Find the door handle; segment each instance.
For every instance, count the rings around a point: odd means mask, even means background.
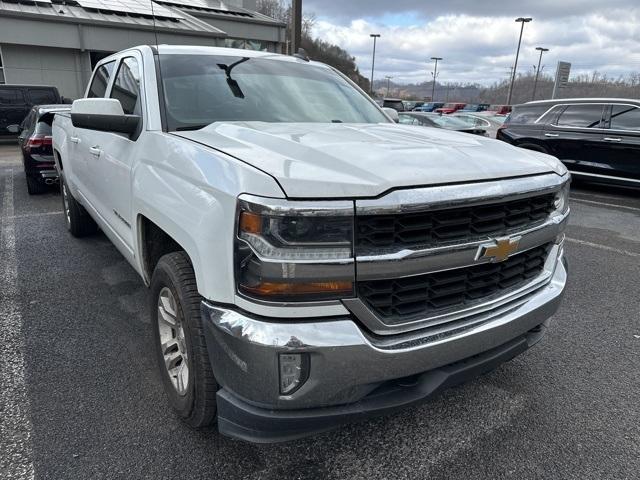
[[[621,138],[613,137],[604,137],[603,140],[609,142],[621,142],[622,139]]]
[[[70,137],[70,141],[73,143],[78,144],[80,143],[80,138],[76,137]]]
[[[101,155],[102,151],[99,146],[89,147],[89,152],[93,155],[97,157],[98,157]]]
[[[547,137],[559,137],[559,134],[555,133],[545,133],[544,135]]]

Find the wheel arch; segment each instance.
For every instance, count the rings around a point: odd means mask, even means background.
[[[197,257],[197,252],[185,234],[173,229],[169,232],[164,228],[144,214],[138,214],[136,220],[138,251],[141,273],[145,283],[148,287],[151,282],[151,278],[160,258],[167,254],[175,252],[184,252],[189,259],[196,274],[196,281],[199,286],[199,264]]]

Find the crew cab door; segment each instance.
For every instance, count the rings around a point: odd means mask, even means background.
[[[95,178],[94,157],[89,148],[97,144],[99,132],[89,129],[72,127],[69,123],[68,153],[72,159],[72,181],[91,208],[97,210],[96,206],[99,202],[94,186],[96,182]],[[111,82],[116,64],[115,60],[100,65],[95,71],[86,94],[86,98],[104,98]]]
[[[570,170],[578,172],[596,172],[600,169],[602,158],[606,153],[608,146],[603,139],[604,116],[605,104],[585,103],[587,104],[572,104],[565,106],[554,121],[544,127],[544,145],[549,153],[559,158]]]
[[[608,107],[605,129],[603,133],[603,140],[608,144],[609,154],[602,160],[609,169],[608,175],[622,177],[640,181],[640,108],[633,105],[623,104],[614,104]]]
[[[88,169],[90,173],[91,183],[90,187],[94,193],[95,209],[111,231],[106,233],[125,255],[133,256],[133,236],[131,212],[132,168],[134,160],[138,154],[139,145],[138,138],[143,129],[144,118],[143,97],[141,89],[142,58],[132,53],[121,59],[116,67],[113,79],[107,93],[107,97],[119,100],[125,114],[133,114],[141,116],[142,120],[139,125],[137,132],[130,136],[122,133],[97,131],[92,133],[88,159]]]

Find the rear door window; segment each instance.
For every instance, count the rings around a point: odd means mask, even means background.
[[[0,105],[22,105],[25,103],[23,94],[21,90],[13,88],[0,88]]]
[[[615,130],[640,131],[640,109],[634,106],[626,105],[613,105],[612,109],[611,118],[609,124],[609,128]]]
[[[550,105],[522,105],[524,106],[515,107],[509,116],[508,123],[511,125],[521,125],[532,124],[550,108]]]
[[[100,66],[95,73],[90,86],[88,94],[88,98],[104,98],[115,64],[115,60]]]
[[[55,94],[53,90],[49,89],[33,89],[29,88],[28,91],[29,100],[31,104],[36,105],[40,105],[53,104],[57,103],[57,99]]]
[[[556,124],[561,127],[584,128],[600,128],[602,121],[604,104],[589,104],[587,105],[569,105],[561,114]]]

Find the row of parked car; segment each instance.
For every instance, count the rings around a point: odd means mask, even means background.
[[[490,110],[480,111],[461,109],[449,115],[420,110],[422,108],[430,109],[434,104],[426,104],[411,111],[398,112],[398,122],[404,124],[441,128],[495,138],[519,147],[552,155],[560,159],[578,180],[635,187],[640,187],[640,102],[632,99],[582,99],[578,98],[537,101],[515,106],[508,115],[502,115]]]
[[[480,103],[475,104],[458,102],[428,102],[408,101],[392,98],[385,98],[382,102],[382,106],[388,108],[392,108],[399,112],[406,112],[410,111],[421,112],[433,112],[441,114],[451,114],[459,111],[464,112],[490,112],[495,115],[507,115],[513,108],[509,105],[503,105]]]
[[[68,100],[63,97],[55,86],[41,85],[0,85],[0,140],[14,140],[16,136],[22,152],[23,162],[29,195],[43,193],[48,186],[57,182],[58,178],[53,155],[52,142],[52,123],[55,113],[69,111],[71,106],[67,104]]]
[[[405,102],[393,99],[385,99],[391,103],[401,102],[404,109],[397,114],[399,124],[439,128],[495,138],[523,148],[550,154],[562,160],[576,177],[604,183],[613,183],[640,187],[640,103],[634,100],[614,99],[568,99],[531,102],[513,107],[511,114],[505,113],[511,106],[501,105],[425,102]],[[0,138],[17,137],[21,149],[29,194],[39,194],[58,181],[52,149],[51,125],[55,114],[69,111],[71,105],[65,105],[55,86],[0,86]],[[52,104],[33,105],[34,101],[47,100]],[[442,113],[461,106],[458,110],[446,115]]]

